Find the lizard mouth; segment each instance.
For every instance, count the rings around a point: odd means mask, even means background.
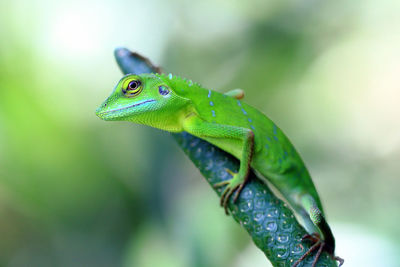
[[[118,111],[125,110],[130,108],[139,106],[148,103],[157,101],[153,99],[148,99],[150,100],[147,100],[137,103],[127,106],[114,109],[101,112],[97,113],[98,116],[101,117],[105,115],[111,114],[116,112]]]

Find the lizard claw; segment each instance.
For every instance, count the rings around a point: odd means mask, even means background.
[[[344,261],[345,260],[337,256],[335,256],[334,259],[335,260],[339,262],[339,267],[343,265]]]
[[[321,238],[319,234],[317,233],[313,233],[311,234],[305,234],[301,239],[302,241],[307,240],[312,241],[310,242],[317,243],[320,239],[321,241]]]
[[[314,243],[291,267],[295,267],[299,264],[309,255],[315,250],[318,248],[317,254],[316,255],[312,264],[312,267],[315,267],[317,262],[321,255],[326,244],[324,240],[323,241],[318,233],[314,233],[310,234],[307,234],[303,236],[301,240],[304,241],[304,240],[308,240]],[[339,257],[330,255],[333,259],[338,261],[339,263],[339,267],[344,263],[344,260]]]
[[[238,173],[235,173],[228,169],[225,170],[233,177],[229,180],[224,181],[214,184],[214,188],[218,188],[223,186],[227,186],[226,187],[222,193],[220,201],[220,205],[225,208],[225,212],[228,216],[229,215],[228,206],[230,197],[234,194],[233,201],[234,202],[236,202],[244,186],[247,181],[247,177],[244,178],[240,177]]]
[[[225,169],[232,177],[236,177],[235,176],[237,173],[234,172],[229,169],[225,168]]]

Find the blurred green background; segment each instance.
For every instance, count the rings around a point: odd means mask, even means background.
[[[337,254],[346,260],[345,266],[399,266],[400,228],[399,162],[400,158],[400,2],[395,0],[281,1],[210,1],[157,0],[137,1],[57,1],[1,0],[0,5],[0,266],[196,266],[270,266],[264,255],[252,244],[246,234],[218,205],[218,198],[168,134],[147,127],[121,122],[104,122],[95,117],[94,110],[109,94],[121,75],[112,54],[114,48],[123,45],[148,57],[168,71],[194,80],[208,87],[222,92],[236,87],[246,90],[246,101],[266,113],[286,132],[303,156],[313,176],[337,240]]]

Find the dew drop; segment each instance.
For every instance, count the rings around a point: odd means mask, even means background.
[[[245,201],[247,202],[243,202],[239,205],[240,209],[240,212],[246,212],[250,210],[251,206],[251,202],[249,202]]]
[[[289,236],[285,234],[280,234],[279,236],[278,234],[277,240],[278,242],[283,243],[287,243],[289,240]]]
[[[280,247],[276,249],[276,253],[278,258],[286,258],[288,255],[288,250],[284,247]]]
[[[262,226],[258,224],[258,226],[257,224],[254,228],[255,233],[260,233],[262,230]]]
[[[248,216],[247,216],[243,217],[243,218],[241,222],[242,225],[244,226],[248,225],[250,220]]]
[[[262,211],[256,211],[255,213],[254,211],[253,218],[255,221],[259,221],[262,220],[263,216],[264,218],[263,214],[264,215]]]
[[[265,205],[265,200],[263,198],[259,198],[255,200],[255,204],[256,208],[257,208],[259,209],[264,207]]]
[[[303,253],[304,248],[303,247],[301,244],[296,244],[298,245],[293,246],[291,252],[293,254],[299,254]]]
[[[277,217],[279,213],[277,209],[276,208],[272,208],[268,210],[267,213],[267,217]]]
[[[277,227],[277,224],[273,221],[269,221],[271,222],[267,222],[266,225],[266,230],[271,231],[276,231]]]
[[[247,199],[252,197],[253,195],[253,191],[251,189],[247,188],[245,188],[242,193],[243,197]]]
[[[270,235],[268,235],[268,236],[264,238],[264,242],[270,246],[270,245],[274,245],[274,236]]]

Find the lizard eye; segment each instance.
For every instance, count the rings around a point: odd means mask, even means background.
[[[131,90],[136,90],[140,85],[141,84],[140,81],[136,80],[131,81],[128,85],[128,88],[126,89]]]
[[[122,92],[123,92],[125,96],[129,97],[133,97],[139,94],[142,90],[142,88],[140,80],[133,80],[129,82],[127,86],[125,86],[122,88]]]
[[[160,95],[166,96],[165,95],[169,94],[170,91],[169,90],[166,86],[162,85],[160,86],[159,87],[159,91]]]

